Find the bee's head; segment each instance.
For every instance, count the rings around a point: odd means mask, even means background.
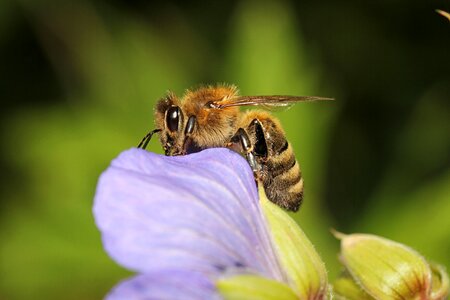
[[[177,97],[170,92],[166,97],[160,100],[157,104],[155,110],[155,122],[156,127],[161,129],[160,140],[166,155],[170,156],[183,154],[184,131],[185,124],[184,115],[179,105]]]

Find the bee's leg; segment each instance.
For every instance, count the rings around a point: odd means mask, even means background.
[[[197,122],[196,117],[192,115],[192,116],[189,117],[185,128],[185,135],[182,148],[183,150],[182,155],[185,155],[189,153],[192,153],[191,149],[187,149],[191,147],[191,143],[188,142],[190,137],[194,130],[196,126]]]
[[[237,148],[241,151],[237,151],[244,154],[250,166],[256,177],[258,177],[259,171],[260,171],[260,167],[256,159],[250,139],[247,133],[243,128],[239,128],[235,134],[227,145],[227,147],[232,149],[236,149],[235,145],[241,145]]]
[[[161,129],[156,129],[147,133],[141,141],[137,147],[138,148],[140,148],[145,149],[147,146],[152,137],[153,134],[161,131]]]

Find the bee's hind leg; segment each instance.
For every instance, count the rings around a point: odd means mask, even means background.
[[[257,163],[256,157],[253,151],[253,147],[250,139],[248,134],[243,128],[239,128],[230,141],[226,146],[231,149],[243,154],[248,162],[255,176],[255,178],[259,178],[260,166],[258,162]]]

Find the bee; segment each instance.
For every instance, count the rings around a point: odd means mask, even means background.
[[[268,199],[286,210],[298,211],[303,199],[303,180],[299,164],[296,159],[291,145],[286,139],[285,134],[279,121],[267,111],[259,110],[239,111],[239,106],[257,106],[265,108],[278,107],[286,107],[298,102],[322,100],[333,100],[329,98],[302,96],[240,96],[236,87],[232,85],[217,85],[215,86],[205,86],[192,90],[187,90],[181,99],[171,92],[157,102],[154,112],[154,116],[156,129],[152,130],[143,138],[137,148],[145,149],[153,134],[159,133],[160,140],[166,155],[170,156],[194,153],[207,148],[226,147],[242,154],[247,160],[255,176],[256,183],[261,181]]]

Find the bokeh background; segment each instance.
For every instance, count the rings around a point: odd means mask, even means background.
[[[169,89],[181,95],[186,88],[203,83],[228,82],[239,86],[242,94],[285,94],[335,97],[335,102],[302,103],[287,111],[277,113],[295,150],[306,181],[305,202],[300,212],[294,215],[325,260],[332,280],[340,270],[337,258],[338,243],[328,231],[332,227],[344,232],[371,232],[411,245],[430,259],[450,267],[450,22],[436,13],[434,9],[450,10],[450,1],[312,1],[190,1],[175,0],[162,2],[106,0],[56,1],[1,0],[0,5],[0,167],[0,299],[100,299],[117,282],[131,274],[110,260],[104,252],[91,212],[97,177],[118,153],[137,144],[145,133],[153,127],[152,110],[156,100]],[[161,153],[161,148],[154,139],[149,150]]]

